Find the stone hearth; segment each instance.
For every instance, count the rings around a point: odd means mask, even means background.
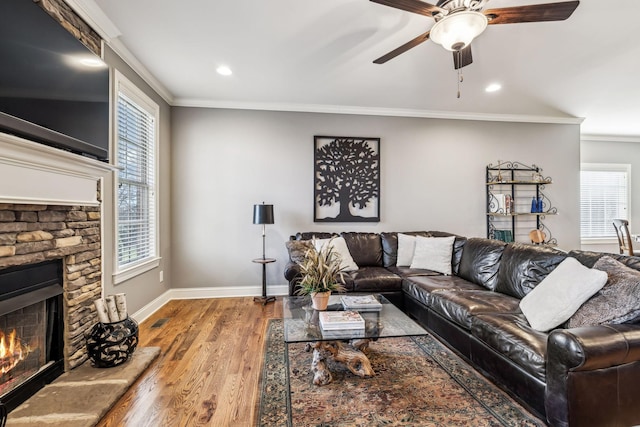
[[[98,321],[92,302],[101,296],[102,261],[101,252],[101,215],[99,206],[66,206],[19,204],[0,204],[0,269],[16,266],[31,264],[53,259],[63,259],[64,281],[63,285],[64,315],[64,354],[65,370],[70,370],[82,364],[87,358],[84,333]]]

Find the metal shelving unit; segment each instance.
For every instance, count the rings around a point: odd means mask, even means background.
[[[535,243],[556,246],[557,242],[544,222],[547,216],[557,215],[558,212],[544,192],[546,186],[552,184],[552,178],[541,175],[542,169],[535,165],[526,165],[520,162],[498,161],[497,165],[489,164],[486,168],[486,195],[487,237],[491,239],[497,239],[509,242]]]

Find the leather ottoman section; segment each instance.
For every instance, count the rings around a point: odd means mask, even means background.
[[[436,276],[413,276],[405,278],[402,283],[403,292],[411,296],[417,300],[428,306],[432,303],[429,295],[434,291],[459,289],[460,290],[485,290],[481,286],[473,284],[456,276],[448,276],[438,275]]]
[[[353,291],[358,292],[377,292],[400,291],[402,288],[402,278],[382,267],[363,267],[350,273],[350,275],[353,280]]]
[[[522,313],[490,313],[474,316],[471,320],[471,333],[475,338],[516,364],[522,369],[541,381],[546,382],[546,358],[548,334],[534,330],[529,325]]]
[[[510,296],[490,291],[486,290],[434,290],[430,296],[431,300],[430,307],[436,312],[467,330],[471,329],[471,320],[474,315],[489,313],[515,313],[519,312],[519,300]]]

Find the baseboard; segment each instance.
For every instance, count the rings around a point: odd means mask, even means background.
[[[167,291],[131,315],[135,320],[139,323],[145,320],[167,303],[172,300],[189,299],[223,298],[238,297],[247,297],[258,296],[262,294],[261,288],[257,287],[201,287],[199,288],[174,288]],[[279,296],[288,295],[288,285],[277,285],[275,286],[269,286],[268,293],[271,296]]]

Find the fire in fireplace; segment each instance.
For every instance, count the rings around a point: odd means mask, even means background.
[[[63,354],[62,260],[55,260],[42,263],[0,270],[0,400],[6,407],[10,411],[59,375],[64,371]]]

